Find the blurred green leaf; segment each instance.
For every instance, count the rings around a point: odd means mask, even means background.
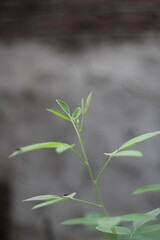
[[[83,117],[85,113],[84,103],[84,99],[82,98],[81,102],[82,112]]]
[[[127,150],[129,151],[124,151],[112,153],[104,153],[104,155],[111,156],[112,155],[114,157],[142,157],[143,155],[140,151],[132,150]]]
[[[56,100],[59,105],[62,109],[67,115],[70,115],[70,110],[68,106],[64,101],[60,100]]]
[[[37,196],[23,200],[26,201],[45,201],[43,200],[48,201],[55,200],[61,198],[60,196],[54,195],[39,195],[41,196]]]
[[[75,121],[79,116],[81,113],[81,108],[79,107],[77,107],[73,113],[72,116],[72,117]]]
[[[87,214],[85,217],[79,218],[75,218],[66,220],[62,222],[62,224],[67,225],[86,225],[91,226],[92,224],[92,226],[96,225],[96,224],[99,218],[100,220],[101,216],[101,215],[97,213],[91,213]]]
[[[160,224],[151,224],[153,225],[148,225],[138,230],[139,235],[140,234],[149,233],[151,232],[160,231]]]
[[[59,142],[43,142],[45,143],[40,143],[27,146],[18,148],[18,149],[9,156],[10,158],[15,156],[21,154],[28,152],[37,150],[42,149],[52,148],[56,148],[60,146],[63,143]]]
[[[146,223],[150,222],[151,221],[156,220],[156,218],[160,213],[160,208],[156,208],[158,209],[155,209],[142,215],[142,216],[138,218],[140,219],[135,220],[133,223],[134,228],[137,229]]]
[[[115,232],[117,235],[130,235],[131,233],[131,232],[128,228],[119,226],[107,227],[109,226],[97,226],[96,229],[102,232],[107,233],[113,233],[113,227]]]
[[[134,195],[145,193],[150,192],[156,192],[160,191],[160,184],[156,184],[154,185],[146,185],[139,188],[134,191],[133,194]]]
[[[70,199],[66,199],[66,200],[63,198],[59,198],[54,200],[48,201],[46,201],[38,204],[33,207],[32,209],[36,209],[47,206],[48,205],[55,204],[56,203],[63,202],[68,200]]]
[[[48,109],[46,110],[57,116],[68,121],[71,121],[71,119],[66,115],[56,110],[52,109]]]
[[[85,115],[87,113],[91,100],[92,96],[92,92],[90,92],[87,98],[86,102],[85,111]]]
[[[158,135],[160,135],[160,131],[156,131],[156,132],[149,133],[138,136],[134,138],[133,138],[122,145],[118,150],[123,150],[132,146],[134,146],[134,145],[146,140]]]

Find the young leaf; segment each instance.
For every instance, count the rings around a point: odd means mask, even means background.
[[[71,149],[76,145],[74,144],[70,145],[62,143],[63,144],[59,145],[56,149],[56,152],[60,154],[70,149]]]
[[[156,132],[149,133],[138,136],[128,141],[122,145],[119,149],[119,150],[123,150],[132,146],[134,146],[134,145],[146,140],[155,136],[160,135],[160,131],[156,131]]]
[[[56,100],[56,101],[62,109],[67,115],[70,115],[70,110],[68,106],[64,101],[60,100]]]
[[[48,109],[46,110],[57,116],[68,121],[71,121],[69,117],[66,115],[56,110],[52,109]]]
[[[21,147],[19,148],[9,156],[10,158],[15,156],[21,154],[31,151],[42,149],[51,148],[56,148],[58,147],[63,143],[59,142],[44,142],[46,143],[41,143],[30,145],[25,147]]]
[[[130,150],[126,151],[116,152],[112,154],[113,153],[104,153],[104,155],[111,156],[111,155],[115,157],[141,157],[144,155],[139,151],[133,150]]]
[[[73,113],[72,116],[72,117],[75,121],[79,116],[81,113],[81,108],[79,107],[77,107]]]
[[[133,196],[134,195],[150,192],[156,192],[160,191],[160,184],[157,184],[153,185],[146,185],[137,189],[133,192]]]
[[[87,113],[90,103],[92,95],[92,93],[91,91],[87,98],[86,102],[85,111],[85,115]]]

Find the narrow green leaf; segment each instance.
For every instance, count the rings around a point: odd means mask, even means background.
[[[44,142],[46,143],[41,143],[30,145],[25,147],[21,147],[19,148],[9,156],[10,158],[15,156],[21,154],[31,151],[42,149],[51,148],[56,148],[62,144],[61,142]]]
[[[124,227],[116,226],[111,227],[105,226],[97,226],[96,229],[102,232],[107,233],[113,233],[113,229],[114,227],[114,231],[115,231],[117,235],[130,235],[131,233],[131,232],[128,228]]]
[[[36,205],[31,209],[35,209],[40,208],[42,207],[53,204],[66,201],[66,200],[70,200],[69,199],[59,198],[54,200],[48,201],[46,201]]]
[[[79,107],[77,107],[73,113],[72,116],[72,117],[75,121],[79,116],[81,113],[81,108]]]
[[[81,102],[82,112],[83,117],[85,113],[84,103],[84,99],[82,98]]]
[[[55,195],[43,195],[34,197],[24,200],[25,201],[42,201],[44,202],[35,205],[32,209],[36,209],[42,207],[52,204],[58,203],[60,202],[64,202],[72,199],[76,194],[75,192],[73,193],[72,193],[68,195],[62,197]]]
[[[56,148],[56,152],[60,154],[68,150],[73,148],[75,145],[75,144],[70,145],[63,143]]]
[[[64,101],[60,100],[56,100],[56,101],[62,109],[67,115],[70,115],[70,110],[68,106]]]
[[[160,184],[157,184],[153,185],[146,185],[137,189],[133,192],[133,195],[145,193],[150,192],[159,192],[160,190]]]
[[[56,110],[52,109],[48,109],[46,110],[57,116],[68,121],[71,121],[69,117],[66,115]]]
[[[156,218],[160,213],[160,208],[158,208],[153,210],[149,212],[148,212],[143,215],[137,220],[133,222],[133,225],[135,229],[137,229],[146,223],[151,221],[156,220]]]
[[[127,150],[129,151],[124,151],[112,153],[104,153],[104,155],[111,156],[111,155],[115,157],[142,157],[143,155],[140,151],[132,150]]]
[[[39,195],[41,196],[37,196],[23,200],[26,201],[45,201],[43,200],[48,201],[55,200],[61,198],[60,196],[54,195]]]
[[[143,234],[157,231],[160,231],[160,224],[151,224],[153,225],[148,225],[139,230],[138,231],[139,234]]]
[[[134,146],[134,145],[146,140],[155,136],[160,135],[160,131],[156,131],[158,132],[154,132],[141,135],[134,138],[128,141],[122,145],[119,149],[119,150],[123,150],[132,146]]]
[[[85,115],[87,113],[90,103],[92,95],[92,93],[91,91],[87,98],[86,102],[85,111]]]

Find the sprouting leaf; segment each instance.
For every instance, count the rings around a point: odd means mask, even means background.
[[[113,155],[111,156],[118,157],[142,157],[143,155],[140,151],[132,150],[127,150],[129,151],[124,151],[112,153],[104,153],[105,155],[109,156]]]
[[[107,225],[105,226],[97,226],[96,229],[102,232],[107,233],[113,233],[113,228],[114,230],[114,232],[118,235],[130,235],[131,233],[131,232],[128,228],[119,226],[115,226],[109,227]]]
[[[56,100],[56,101],[62,109],[67,115],[70,115],[70,110],[68,106],[64,101],[60,100]]]
[[[58,147],[63,143],[59,142],[43,142],[45,143],[40,143],[27,146],[18,148],[18,149],[9,156],[10,158],[15,156],[21,154],[31,151],[42,149],[51,148],[56,148]]]
[[[71,121],[71,119],[66,115],[56,110],[52,109],[48,109],[46,110],[57,116],[68,121]]]
[[[138,136],[134,138],[133,138],[122,145],[119,149],[119,150],[123,150],[132,146],[134,146],[134,145],[146,140],[155,136],[160,135],[160,131],[156,131],[156,132],[149,133]]]
[[[63,143],[61,144],[56,148],[56,152],[60,154],[68,150],[73,148],[75,145],[75,144],[70,145]]]
[[[160,191],[160,184],[156,184],[154,185],[146,185],[141,187],[137,189],[133,192],[133,195],[145,193],[150,192],[156,192]]]
[[[90,103],[92,95],[92,93],[91,91],[87,98],[86,103],[85,109],[85,113],[87,113]]]
[[[151,224],[153,225],[148,225],[144,227],[143,228],[138,230],[139,235],[140,234],[143,234],[157,231],[160,231],[160,224]]]
[[[139,217],[139,219],[133,222],[133,225],[135,229],[137,229],[146,223],[151,221],[156,220],[156,218],[160,213],[160,208],[156,208],[158,209],[155,209],[142,215],[143,216]]]
[[[79,107],[77,107],[73,113],[72,116],[72,117],[75,121],[79,116],[81,113],[81,108]]]

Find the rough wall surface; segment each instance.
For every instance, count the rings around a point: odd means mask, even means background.
[[[52,150],[46,150],[19,156],[15,159],[8,159],[8,155],[17,147],[39,142],[59,140],[70,143],[74,142],[78,145],[74,131],[69,124],[53,116],[44,109],[49,108],[58,108],[55,101],[58,97],[63,99],[74,109],[80,102],[82,96],[86,97],[89,91],[93,90],[93,100],[84,126],[85,130],[83,136],[89,159],[95,176],[106,159],[103,153],[110,152],[130,138],[143,133],[160,130],[160,44],[158,36],[156,41],[151,38],[135,43],[125,43],[117,45],[108,44],[86,49],[80,53],[64,53],[56,51],[56,49],[35,43],[29,43],[21,42],[8,45],[0,44],[0,130],[1,135],[0,156],[0,180],[7,185],[10,193],[6,192],[6,198],[9,199],[8,206],[10,217],[12,221],[12,239],[34,239],[54,239],[54,235],[66,239],[90,239],[87,231],[79,233],[79,228],[68,228],[58,225],[60,221],[71,217],[82,216],[86,210],[93,210],[77,203],[69,203],[53,206],[35,211],[31,211],[31,204],[21,203],[23,199],[36,195],[47,194],[63,194],[77,191],[77,196],[83,199],[97,201],[96,197],[87,173],[81,163],[69,152],[59,156]],[[145,184],[159,183],[160,162],[159,157],[160,151],[158,138],[140,144],[138,148],[144,152],[144,159],[116,159],[112,161],[99,183],[103,198],[110,214],[121,214],[136,211],[146,211],[159,206],[159,194],[134,197],[130,195],[136,188]],[[93,234],[92,239],[100,239],[99,235]],[[50,236],[46,235],[46,231],[50,233]]]
[[[130,0],[124,1],[114,0],[116,1],[108,0],[83,0],[79,1],[73,0],[30,0],[26,1],[16,0],[1,0],[0,7],[0,32],[1,38],[24,37],[39,37],[43,39],[52,37],[60,39],[66,37],[73,37],[85,34],[93,34],[95,37],[107,35],[134,35],[145,30],[160,30],[160,2],[157,0],[148,0],[136,1]]]

